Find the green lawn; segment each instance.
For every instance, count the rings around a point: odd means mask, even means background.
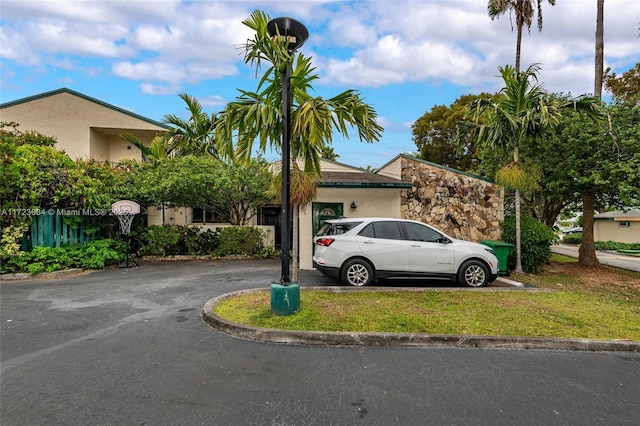
[[[230,321],[259,327],[294,330],[323,331],[354,331],[416,333],[579,338],[640,341],[640,286],[633,286],[640,283],[640,275],[606,268],[621,277],[621,282],[632,284],[621,288],[585,284],[580,273],[561,271],[536,275],[525,275],[514,278],[554,290],[533,292],[517,291],[442,291],[436,288],[424,291],[378,290],[337,293],[301,288],[301,307],[298,313],[288,316],[279,316],[271,314],[269,290],[226,299],[214,307],[214,313]],[[575,265],[563,258],[554,257],[552,264],[558,270],[568,265],[575,270]]]

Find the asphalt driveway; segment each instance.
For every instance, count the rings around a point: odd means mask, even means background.
[[[242,289],[268,286],[279,277],[280,262],[274,261],[167,262],[126,269],[113,269],[64,278],[0,283],[1,359],[0,420],[1,425],[199,425],[308,425],[519,424],[588,424],[631,425],[640,417],[640,354],[632,353],[460,348],[405,348],[284,345],[238,339],[214,329],[201,321],[200,310],[211,297]],[[313,272],[299,277],[300,286],[331,284]]]

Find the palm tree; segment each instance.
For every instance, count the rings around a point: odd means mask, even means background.
[[[527,29],[530,30],[534,16],[537,11],[537,22],[538,30],[541,31],[543,23],[542,12],[542,4],[543,0],[489,0],[488,6],[489,16],[493,20],[509,11],[515,13],[515,18],[517,33],[516,52],[515,71],[520,72],[520,60],[521,52],[522,32],[523,28],[526,24]],[[555,0],[547,0],[551,5],[555,5]]]
[[[520,147],[542,141],[558,123],[564,109],[570,108],[586,112],[596,120],[601,114],[601,105],[597,99],[584,97],[571,99],[549,96],[541,84],[537,83],[539,65],[532,65],[524,72],[516,72],[514,68],[508,65],[499,69],[505,85],[501,92],[502,96],[492,99],[479,98],[471,104],[465,117],[468,121],[461,124],[458,139],[461,140],[468,132],[473,131],[473,137],[481,144],[513,152],[513,160],[504,167],[496,176],[499,183],[515,189],[516,241],[516,263],[515,272],[522,272],[521,254],[520,213],[520,191],[535,187],[535,178],[528,174],[522,164],[520,156]]]
[[[173,126],[165,135],[169,146],[174,155],[178,156],[191,155],[203,155],[207,154],[219,159],[215,143],[214,130],[216,123],[216,118],[215,114],[209,115],[204,112],[201,105],[196,98],[184,93],[179,95],[186,104],[191,117],[184,119],[174,114],[170,114],[163,116],[163,122]]]
[[[373,108],[364,102],[358,91],[348,90],[328,99],[310,96],[313,89],[311,83],[318,78],[310,59],[299,53],[288,51],[288,39],[268,36],[267,25],[271,18],[262,11],[255,11],[242,23],[256,32],[253,39],[248,40],[245,46],[245,63],[256,66],[256,75],[263,62],[270,63],[269,67],[260,80],[256,92],[239,90],[240,94],[235,101],[228,103],[224,111],[218,116],[215,131],[218,153],[224,158],[246,160],[250,158],[254,150],[253,144],[257,140],[260,152],[265,153],[267,145],[278,150],[282,150],[282,85],[283,71],[287,64],[291,64],[290,90],[292,101],[291,114],[290,145],[291,165],[299,160],[304,163],[303,171],[308,174],[301,183],[320,176],[320,157],[323,150],[330,145],[335,132],[347,138],[350,130],[356,130],[361,141],[372,142],[379,140],[383,129],[376,121],[377,114]],[[314,193],[303,191],[297,194],[295,173],[291,178],[290,198],[296,214],[298,206],[304,206],[313,199]],[[288,226],[288,218],[283,220],[282,226]],[[297,233],[297,221],[294,226]],[[294,234],[294,245],[297,239]]]
[[[339,156],[334,150],[332,146],[326,146],[322,148],[321,153],[321,158],[326,159],[332,161],[336,161],[339,157]]]
[[[268,145],[277,150],[281,149],[282,119],[281,107],[282,103],[282,71],[288,61],[292,61],[291,84],[292,101],[291,128],[291,156],[294,161],[300,159],[304,162],[304,171],[320,174],[320,155],[323,149],[330,145],[335,131],[347,138],[350,130],[356,129],[361,141],[372,142],[379,140],[383,128],[376,122],[377,114],[373,108],[364,102],[357,90],[347,90],[331,98],[313,97],[308,93],[313,90],[311,83],[318,78],[309,58],[300,53],[290,53],[287,48],[288,40],[269,37],[266,27],[270,19],[264,12],[256,11],[242,23],[255,31],[255,36],[245,45],[245,63],[256,65],[256,74],[264,61],[271,64],[260,80],[256,92],[239,90],[240,94],[235,101],[229,103],[218,118],[215,133],[219,152],[223,157],[246,159],[252,155],[254,141],[258,141],[260,151],[264,153]]]
[[[145,145],[134,135],[130,133],[124,133],[119,135],[122,139],[135,146],[141,151],[143,162],[150,161],[159,161],[172,156],[168,142],[168,139],[162,136],[158,136],[154,137],[149,147]]]

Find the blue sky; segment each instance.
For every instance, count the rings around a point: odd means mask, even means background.
[[[509,14],[492,21],[487,15],[487,0],[355,1],[262,1],[84,0],[2,0],[0,7],[0,103],[66,87],[158,121],[166,114],[185,115],[184,104],[177,94],[184,92],[196,97],[210,113],[219,110],[238,95],[237,89],[254,90],[257,85],[254,70],[243,63],[241,46],[252,33],[240,23],[258,8],[273,17],[286,16],[302,21],[311,35],[301,50],[312,58],[320,77],[314,84],[317,96],[330,97],[348,89],[358,89],[366,101],[375,108],[385,132],[378,144],[361,144],[354,132],[351,139],[334,138],[333,146],[340,162],[362,167],[379,167],[399,153],[415,151],[410,124],[437,104],[449,105],[461,95],[499,91],[498,66],[514,63],[516,37]],[[557,0],[555,7],[543,2],[544,27],[540,34],[535,25],[523,35],[522,67],[538,62],[541,66],[540,79],[548,91],[576,94],[593,93],[596,0]],[[620,74],[640,62],[640,0],[606,0],[605,5],[605,66]],[[278,153],[265,153],[268,159],[277,159]]]

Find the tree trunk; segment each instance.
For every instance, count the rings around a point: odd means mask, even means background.
[[[583,195],[583,223],[582,242],[579,251],[579,264],[585,264],[594,265],[599,263],[595,253],[595,248],[593,230],[595,207],[595,193],[589,191]],[[597,0],[597,20],[596,31],[595,54],[595,63],[594,96],[601,100],[601,95],[603,75],[603,52],[604,48],[603,35],[603,16],[604,0]]]
[[[595,248],[593,230],[595,203],[595,194],[590,192],[583,195],[583,223],[582,242],[579,249],[579,264],[585,264],[594,265],[599,263],[595,253]]]
[[[292,265],[291,282],[296,283],[297,281],[299,265],[299,240],[298,236],[299,232],[299,206],[292,206],[293,221],[292,238]]]
[[[604,16],[604,0],[597,0],[597,16],[595,50],[595,69],[594,92],[594,96],[599,99],[601,99],[603,80],[603,65],[604,43],[603,14]]]
[[[516,72],[520,72],[520,59],[521,53],[522,31],[522,23],[518,23],[517,26],[517,36],[516,51],[515,66],[515,70]]]
[[[523,272],[521,260],[521,228],[520,205],[520,192],[517,188],[515,191],[515,209],[516,231],[516,263],[514,271],[516,273],[521,273]]]

